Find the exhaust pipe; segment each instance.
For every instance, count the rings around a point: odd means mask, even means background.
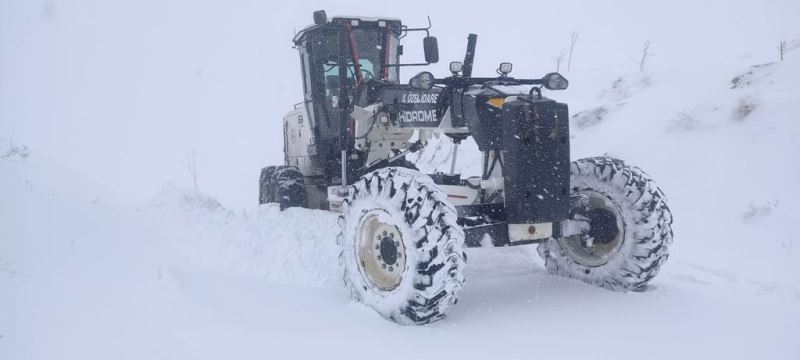
[[[471,77],[473,66],[477,36],[476,34],[469,34],[468,39],[467,48],[463,64],[463,77]]]

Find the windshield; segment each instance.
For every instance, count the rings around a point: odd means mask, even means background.
[[[348,29],[333,29],[321,28],[309,33],[300,49],[303,64],[302,68],[305,81],[306,100],[314,100],[310,103],[313,109],[311,112],[312,120],[318,128],[322,137],[337,137],[339,133],[339,111],[338,107],[339,85],[339,70],[338,61],[340,41],[346,40],[347,46],[345,50],[347,66],[345,73],[347,77],[348,93],[351,97],[356,95],[357,85],[373,79],[398,83],[398,66],[392,66],[399,62],[398,48],[399,44],[398,32],[375,26]]]
[[[395,34],[379,29],[354,29],[347,33],[350,47],[347,51],[347,59],[348,63],[347,70],[348,82],[353,90],[355,84],[374,79],[398,82],[398,67],[394,66],[398,60],[397,47],[399,40]],[[338,63],[338,33],[328,33],[321,36],[314,41],[313,58],[313,66],[320,67],[324,80],[326,97],[338,95],[339,68]]]

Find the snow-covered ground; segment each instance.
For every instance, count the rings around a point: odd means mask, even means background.
[[[649,291],[642,293],[616,293],[546,274],[532,247],[468,250],[467,282],[459,303],[445,321],[422,327],[398,327],[350,300],[341,285],[336,259],[336,214],[295,208],[281,213],[275,205],[237,211],[228,210],[213,198],[167,184],[149,202],[133,207],[96,197],[97,187],[37,157],[34,149],[26,160],[13,157],[0,161],[0,220],[0,290],[0,357],[10,359],[99,358],[256,358],[322,356],[334,358],[381,356],[392,358],[457,354],[463,358],[551,356],[602,358],[672,357],[796,358],[800,353],[795,345],[800,324],[800,240],[796,236],[798,191],[792,186],[800,174],[788,161],[797,149],[798,126],[791,112],[799,95],[800,63],[794,61],[757,68],[749,86],[730,90],[731,82],[701,78],[701,89],[688,87],[679,79],[649,76],[648,87],[634,89],[622,106],[597,97],[597,106],[617,106],[597,124],[574,130],[575,157],[606,152],[642,165],[666,190],[675,216],[675,242],[670,260]],[[737,111],[741,98],[754,98],[755,109],[742,119]],[[696,125],[673,127],[684,112],[696,119]],[[643,74],[628,74],[623,81],[643,82]]]
[[[643,74],[630,67],[601,66],[569,72],[570,90],[546,94],[570,104],[573,158],[607,154],[635,163],[653,176],[666,193],[674,216],[675,239],[669,261],[645,293],[617,293],[546,274],[533,246],[468,250],[467,280],[459,302],[444,321],[421,327],[399,327],[349,299],[336,259],[337,214],[327,212],[240,204],[232,193],[242,193],[256,200],[255,171],[247,189],[198,192],[168,182],[141,198],[164,165],[141,177],[105,169],[113,167],[92,153],[105,128],[88,133],[78,115],[94,113],[37,91],[36,81],[10,77],[24,60],[0,55],[0,75],[30,87],[15,92],[0,81],[0,169],[0,359],[161,359],[400,358],[523,359],[538,357],[609,359],[695,358],[800,359],[800,237],[795,234],[800,220],[800,171],[793,160],[800,151],[797,104],[800,99],[800,53],[791,53],[783,63],[769,63],[759,55],[685,63],[668,60]],[[45,135],[37,120],[39,101],[67,111],[79,128],[60,123],[57,133]],[[417,159],[419,167],[429,170],[447,169],[450,144],[445,138],[433,140]],[[140,171],[168,147],[138,131],[151,146],[140,159],[133,153],[119,160]],[[49,27],[78,12],[79,6],[49,1],[40,10],[51,18]],[[237,172],[205,165],[199,180],[223,182],[227,174],[245,185]],[[459,169],[474,173],[477,148],[467,141],[461,148]],[[245,144],[215,144],[220,154],[201,153],[200,159],[232,159]],[[42,138],[66,145],[59,135],[84,143],[66,153],[87,157],[66,159]],[[147,104],[122,102],[140,115],[148,115]],[[136,116],[125,114],[116,135],[129,127]],[[280,144],[262,145],[279,160]],[[118,174],[125,186],[115,187],[106,180]],[[280,81],[297,82],[296,73]],[[176,79],[165,86],[186,86]],[[174,136],[182,130],[166,124]],[[120,153],[110,146],[107,157]],[[222,75],[206,72],[206,79]]]

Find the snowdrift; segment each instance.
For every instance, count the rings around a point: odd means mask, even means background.
[[[690,69],[650,74],[620,74],[612,71],[575,74],[569,78],[576,91],[546,94],[571,105],[573,159],[607,153],[638,165],[653,176],[668,196],[675,219],[675,239],[670,259],[648,292],[617,294],[546,274],[532,247],[469,250],[465,287],[459,303],[446,321],[423,327],[398,327],[348,299],[337,262],[337,214],[303,209],[280,211],[274,204],[233,211],[208,195],[166,184],[150,201],[132,207],[124,196],[50,163],[34,147],[24,159],[17,154],[0,159],[0,359],[172,358],[365,358],[380,352],[387,358],[434,357],[484,358],[575,357],[606,358],[797,358],[794,334],[800,331],[800,240],[795,233],[800,220],[797,166],[792,166],[800,130],[794,114],[800,94],[800,63],[790,57],[787,62],[732,69]],[[424,171],[448,171],[451,141],[440,136],[413,158]],[[469,175],[477,172],[477,147],[468,141],[460,149],[458,169]]]

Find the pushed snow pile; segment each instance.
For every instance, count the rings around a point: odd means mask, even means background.
[[[341,271],[337,265],[338,251],[336,239],[339,229],[337,222],[338,215],[330,212],[291,208],[280,212],[278,204],[268,204],[250,210],[237,212],[226,209],[215,199],[203,194],[171,186],[164,186],[144,210],[155,215],[155,221],[160,233],[159,237],[165,240],[179,258],[176,262],[188,262],[187,266],[235,275],[254,276],[270,282],[289,284],[317,286],[337,284],[341,282]]]
[[[408,155],[409,161],[413,161],[420,171],[427,174],[439,172],[445,172],[449,173],[452,165],[453,148],[454,144],[449,137],[443,135],[436,137],[432,137],[424,148],[416,153]],[[480,152],[473,140],[470,138],[459,144],[458,153],[456,160],[455,172],[463,175],[461,176],[481,176],[481,169]]]

